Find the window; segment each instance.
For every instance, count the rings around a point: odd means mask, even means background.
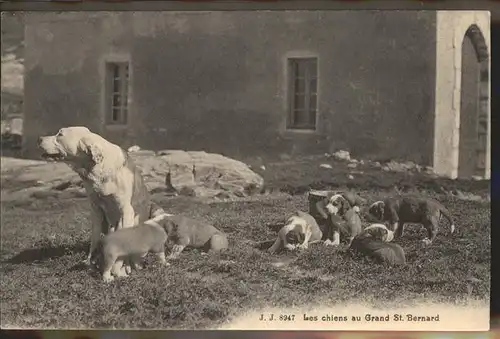
[[[298,58],[296,59],[289,59],[289,89],[290,93],[289,116],[287,128],[291,129],[312,130],[316,130],[317,108],[317,58]]]
[[[128,116],[128,95],[129,73],[129,62],[108,62],[106,65],[106,124],[113,125],[123,125],[127,124]]]

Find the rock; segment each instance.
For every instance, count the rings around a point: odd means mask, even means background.
[[[332,166],[328,164],[322,164],[318,167],[328,169],[332,169]]]
[[[208,153],[202,151],[190,152],[179,150],[165,150],[157,152],[158,156],[143,155],[139,152],[131,154],[132,158],[136,160],[136,164],[141,168],[147,185],[152,189],[165,186],[165,178],[170,171],[170,183],[179,194],[200,197],[215,197],[222,192],[226,192],[231,197],[239,197],[258,192],[263,188],[264,182],[263,178],[251,170],[245,163],[218,154]]]
[[[139,151],[141,148],[139,146],[135,145],[130,147],[129,147],[127,151],[129,152],[127,153],[131,153]]]
[[[364,165],[365,163],[365,161],[364,160],[360,160],[359,163],[360,165]]]
[[[434,174],[434,172],[433,167],[429,166],[425,166],[423,169],[424,172],[428,174]]]
[[[284,153],[279,155],[279,159],[282,161],[286,161],[291,160],[292,157],[289,155]]]
[[[263,171],[267,170],[265,169],[267,168],[263,165],[262,164],[259,168]]]
[[[377,168],[381,168],[382,167],[381,163],[377,161],[378,162],[374,162],[372,165]]]
[[[347,179],[353,180],[354,178],[354,176],[349,174],[347,177],[349,178]]]
[[[351,154],[347,151],[341,150],[338,151],[332,154],[333,157],[338,160],[349,161],[351,160],[350,155]]]
[[[349,163],[347,166],[348,168],[353,169],[357,167],[357,163]]]

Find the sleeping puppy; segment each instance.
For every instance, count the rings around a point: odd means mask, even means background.
[[[376,260],[378,263],[386,263],[390,265],[399,264],[406,264],[406,259],[403,248],[398,244],[390,243],[394,237],[393,231],[388,230],[386,226],[382,224],[372,224],[366,228],[358,235],[354,238],[350,246],[351,249]]]
[[[430,245],[437,235],[440,221],[443,215],[449,221],[450,225],[450,232],[453,233],[455,229],[454,223],[450,213],[444,206],[434,199],[409,195],[404,196],[388,198],[383,201],[378,201],[372,204],[369,208],[368,213],[382,222],[388,222],[396,237],[401,237],[403,233],[404,223],[420,223],[426,228],[428,236],[422,240],[425,245]]]
[[[131,227],[164,212],[161,208],[152,202],[140,171],[122,148],[91,132],[88,128],[78,126],[61,128],[56,135],[40,137],[39,146],[43,152],[42,157],[47,160],[64,162],[72,168],[81,178],[90,202],[92,226],[89,252],[85,262],[90,265],[93,254],[100,239],[101,233],[105,234],[116,229]],[[122,261],[118,259],[113,268],[113,272],[118,276],[127,274],[126,270],[122,269]]]
[[[116,261],[130,258],[135,268],[139,270],[142,269],[141,259],[146,256],[148,252],[153,252],[164,266],[169,265],[165,257],[165,245],[167,241],[167,234],[163,228],[156,224],[147,223],[133,227],[120,229],[105,236],[100,241],[98,247],[98,254],[97,256],[103,279],[106,283],[114,280],[111,270]]]
[[[163,213],[145,222],[147,224],[157,226],[163,228],[167,235],[167,241],[173,244],[171,253],[166,259],[176,259],[186,247],[191,248],[203,249],[206,252],[211,253],[220,251],[228,248],[228,241],[227,237],[224,233],[208,223],[190,218],[180,215],[174,215]]]
[[[343,218],[337,215],[330,215],[324,231],[326,234],[324,245],[329,245],[336,246],[340,245],[340,234],[343,237],[348,239],[349,246],[357,235],[361,233],[362,229],[362,223],[357,208],[350,208],[343,214]]]
[[[273,245],[268,250],[269,253],[273,254],[282,249],[292,250],[296,249],[304,249],[308,248],[308,245],[312,243],[321,241],[323,234],[315,219],[309,214],[301,211],[296,211],[287,221],[285,225],[279,230],[277,238]],[[291,243],[292,241],[298,244]]]

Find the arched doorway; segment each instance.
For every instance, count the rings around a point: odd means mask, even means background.
[[[485,177],[486,172],[486,167],[487,145],[489,116],[488,112],[489,102],[489,73],[488,50],[483,36],[480,30],[476,25],[472,25],[466,32],[462,44],[461,91],[460,118],[459,145],[458,178],[469,178],[473,176]]]

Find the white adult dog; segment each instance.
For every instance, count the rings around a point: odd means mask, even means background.
[[[112,143],[85,127],[75,126],[60,129],[56,135],[39,137],[39,146],[43,151],[42,157],[47,160],[61,161],[69,165],[82,179],[84,187],[89,198],[92,211],[92,231],[88,256],[85,262],[90,265],[102,233],[106,234],[115,230],[134,226],[164,212],[161,208],[152,202],[140,171],[122,148]],[[112,270],[113,275],[124,276],[129,272],[130,266],[123,266],[123,261],[117,261]]]

